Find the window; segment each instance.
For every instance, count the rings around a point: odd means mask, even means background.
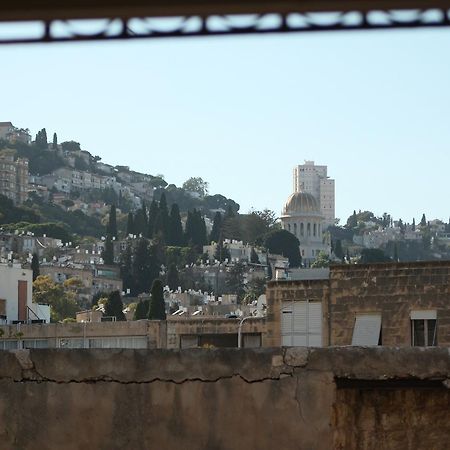
[[[437,346],[437,315],[435,310],[424,310],[422,311],[411,311],[411,346]]]
[[[355,322],[352,339],[352,346],[374,346],[381,345],[381,314],[371,313],[373,314],[360,314],[356,315]]]
[[[303,238],[304,234],[304,223],[301,223],[300,226],[300,236],[302,236]]]

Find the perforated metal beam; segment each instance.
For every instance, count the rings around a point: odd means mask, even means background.
[[[1,0],[0,5],[0,21],[40,20],[45,21],[60,19],[65,20],[76,19],[117,17],[121,18],[142,17],[176,17],[197,16],[206,17],[214,15],[279,13],[284,14],[294,12],[302,13],[313,12],[336,11],[344,12],[351,11],[366,12],[380,10],[384,11],[406,9],[437,9],[446,10],[450,9],[450,0],[346,0],[342,1],[330,0],[202,0]]]

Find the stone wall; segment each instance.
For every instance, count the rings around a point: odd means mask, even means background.
[[[289,348],[246,350],[229,349],[172,351],[165,350],[26,350],[0,353],[0,450],[73,450],[84,449],[107,450],[123,449],[206,450],[312,450],[349,449],[449,449],[450,432],[448,424],[450,357],[447,349],[332,348],[311,349]]]
[[[437,311],[437,345],[450,346],[450,261],[443,262],[429,262],[361,265],[349,265],[333,267],[330,273],[330,313],[331,345],[351,345],[356,313],[382,313],[382,345],[391,346],[411,346],[411,332],[410,311],[431,309]]]
[[[416,310],[435,310],[437,314],[437,341],[439,346],[450,346],[450,260],[437,262],[418,262],[357,265],[337,265],[331,267],[329,280],[274,281],[270,282],[266,293],[268,306],[267,323],[267,333],[264,341],[267,346],[281,346],[281,311],[283,302],[298,301],[322,301],[323,321],[323,345],[351,345],[356,314],[373,313],[381,314],[382,324],[382,345],[391,346],[411,346],[411,327],[410,312]]]
[[[329,279],[324,280],[316,280],[274,281],[270,282],[266,294],[268,308],[267,312],[266,327],[266,334],[264,338],[264,346],[271,347],[281,346],[281,313],[284,302],[291,302],[308,300],[312,302],[316,301],[322,303],[322,312],[323,316],[322,323],[323,337],[322,341],[325,346],[329,344],[329,315],[328,311],[329,303]]]

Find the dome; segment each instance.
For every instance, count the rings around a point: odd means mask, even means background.
[[[320,208],[318,203],[314,196],[308,193],[300,192],[296,192],[291,195],[288,199],[283,209],[283,214],[286,215],[320,214]]]

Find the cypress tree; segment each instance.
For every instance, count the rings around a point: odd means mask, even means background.
[[[159,233],[165,240],[168,235],[169,219],[169,215],[168,211],[166,198],[165,193],[162,193],[161,198],[159,203],[159,207],[158,214],[155,221],[154,234]]]
[[[107,235],[111,236],[112,237],[117,237],[117,223],[116,212],[116,208],[115,204],[112,204],[110,208],[109,218],[107,228]]]
[[[155,229],[155,225],[158,214],[159,209],[158,204],[154,199],[151,204],[150,203],[148,218],[147,232],[147,236],[149,239],[153,238]]]
[[[127,236],[129,235],[133,235],[135,234],[134,225],[134,220],[132,212],[129,212],[128,215],[126,231]]]
[[[260,262],[257,254],[254,248],[252,246],[250,258],[250,262],[254,264],[259,264]]]
[[[154,279],[156,279],[159,275],[159,266],[155,249],[150,246],[148,240],[144,238],[139,239],[135,248],[133,257],[132,270],[134,285],[134,290],[133,295],[137,295],[144,292],[149,292],[150,288]]]
[[[58,143],[56,131],[53,136],[53,142],[52,147],[53,149],[57,149],[57,143]]]
[[[182,246],[183,242],[183,231],[182,227],[180,214],[178,205],[176,203],[172,204],[169,218],[168,237],[167,241],[168,245],[177,246]]]
[[[215,242],[219,242],[221,233],[222,223],[222,216],[220,212],[216,212],[214,218],[212,230],[210,236],[210,243]]]
[[[117,321],[124,321],[126,320],[125,316],[123,312],[123,305],[120,293],[118,290],[112,292],[108,295],[108,299],[105,305],[105,316],[115,316]]]
[[[423,214],[421,219],[420,224],[421,227],[425,227],[427,224],[427,222],[425,214]]]
[[[141,209],[138,209],[134,217],[134,226],[135,234],[138,235],[147,236],[147,218],[145,214],[145,210],[143,208],[139,208]]]
[[[162,282],[158,279],[155,279],[152,286],[150,304],[148,318],[151,320],[166,320],[165,304],[164,299]]]
[[[106,238],[105,245],[102,255],[103,261],[104,259],[104,264],[109,265],[113,265],[114,263],[114,250],[113,243],[111,239],[111,236],[108,234]]]
[[[412,231],[415,231],[416,227],[415,220],[415,218],[413,218],[412,225]]]
[[[32,278],[34,282],[36,279],[40,274],[39,259],[37,254],[35,253],[33,253],[31,263],[31,268],[33,273]]]
[[[147,300],[142,300],[140,301],[139,301],[136,307],[136,309],[134,313],[133,320],[136,320],[147,319],[149,310],[149,301]]]
[[[335,243],[334,253],[337,258],[342,259],[344,255],[343,253],[342,244],[340,239],[337,239]]]
[[[175,291],[180,285],[178,271],[176,266],[173,262],[169,267],[167,275],[167,284],[171,290]]]
[[[136,289],[135,288],[135,281],[133,275],[133,268],[132,249],[130,244],[128,244],[124,251],[120,254],[120,273],[123,284],[123,289],[126,290],[130,289],[130,291],[134,294]]]

